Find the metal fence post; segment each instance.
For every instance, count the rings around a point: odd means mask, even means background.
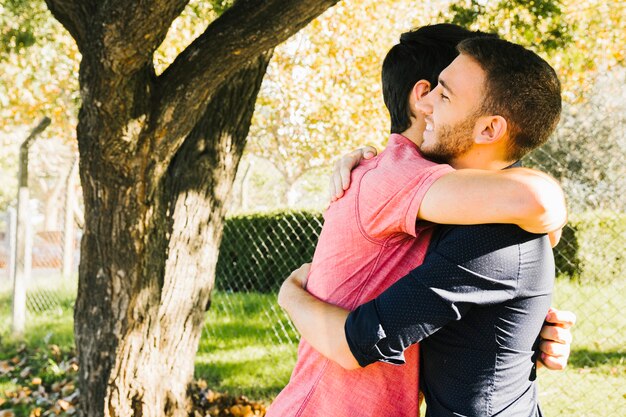
[[[7,281],[13,279],[14,275],[15,268],[16,262],[16,254],[15,252],[16,248],[15,244],[16,238],[16,211],[15,207],[7,207],[7,246],[9,259],[8,268],[8,274]]]
[[[13,279],[12,330],[14,335],[21,336],[24,331],[26,317],[26,282],[30,280],[32,265],[32,235],[29,215],[30,207],[28,181],[28,156],[30,144],[51,122],[50,118],[44,117],[20,146],[20,159],[18,177],[18,194],[15,248],[15,263]]]
[[[70,277],[73,269],[73,263],[75,239],[74,216],[75,182],[76,172],[78,168],[78,158],[76,158],[73,163],[66,180],[66,187],[63,241],[63,255],[62,276],[65,280]]]

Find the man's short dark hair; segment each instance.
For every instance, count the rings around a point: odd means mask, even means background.
[[[561,110],[561,87],[556,72],[547,62],[533,52],[521,46],[504,40],[493,38],[476,37],[464,40],[457,45],[459,52],[474,59],[486,73],[484,99],[480,113],[499,115],[507,119],[510,139],[509,156],[511,160],[517,160],[532,150],[546,142],[558,123]]]
[[[458,55],[457,44],[463,40],[473,37],[487,35],[480,32],[473,32],[459,26],[451,24],[437,24],[422,27],[402,34],[400,38],[400,43],[391,48],[383,61],[382,72],[383,95],[385,104],[389,111],[391,120],[391,133],[401,133],[410,127],[411,123],[410,117],[412,113],[409,107],[409,95],[414,85],[421,79],[429,81],[432,89],[436,86],[440,72],[452,62]]]

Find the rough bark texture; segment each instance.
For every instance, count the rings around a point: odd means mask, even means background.
[[[151,58],[175,17],[181,12],[188,0],[165,0],[149,2],[78,0],[46,0],[51,11],[76,39],[83,57],[80,68],[81,107],[77,132],[80,155],[80,171],[85,203],[85,222],[75,315],[75,335],[80,363],[81,414],[91,417],[166,416],[185,416],[186,388],[193,375],[194,358],[212,286],[226,203],[244,146],[258,91],[273,48],[337,1],[333,0],[241,0],[214,22],[159,78],[155,74]]]
[[[90,243],[97,245],[110,244],[114,247],[115,261],[109,272],[95,267],[102,262],[81,262],[81,273],[97,279],[88,286],[106,285],[104,289],[97,292],[111,298],[106,304],[116,319],[112,322],[94,308],[93,293],[80,289],[75,318],[81,363],[93,364],[92,369],[85,369],[83,375],[102,375],[96,380],[87,382],[92,388],[102,384],[95,398],[83,397],[86,415],[95,416],[103,408],[96,401],[105,390],[104,402],[105,416],[139,416],[184,415],[186,386],[193,374],[194,357],[200,336],[205,310],[213,284],[214,271],[221,237],[224,208],[244,144],[255,101],[270,55],[265,53],[235,75],[214,97],[202,118],[173,160],[169,171],[156,188],[155,199],[146,205],[132,203],[141,187],[117,187],[117,192],[111,194],[111,206],[99,213],[119,213],[106,222],[99,216],[87,216],[88,223],[106,224],[108,233],[101,229],[99,236],[85,235],[83,249],[93,253]],[[117,353],[102,361],[102,344],[109,345]],[[140,221],[129,224],[120,221],[127,216],[129,208]],[[93,336],[94,323],[100,320],[99,331]],[[91,263],[95,268],[85,272]],[[125,251],[123,260],[118,254]]]

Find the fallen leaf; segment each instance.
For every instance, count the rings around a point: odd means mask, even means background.
[[[32,392],[31,388],[25,387],[20,387],[20,388],[17,394],[18,402],[22,404],[27,404],[31,402],[32,402],[32,398],[30,396]]]
[[[15,416],[14,412],[10,409],[6,409],[8,410],[1,410],[0,413],[0,417],[15,417]]]
[[[42,379],[38,377],[36,377],[32,379],[31,384],[34,385],[41,385],[42,383]]]
[[[62,399],[61,399],[57,401],[57,405],[64,411],[66,411],[71,407],[72,407],[70,403]]]
[[[53,344],[49,346],[50,351],[53,356],[58,359],[59,358],[61,357],[61,351],[58,345]]]
[[[31,371],[31,369],[30,367],[26,367],[19,374],[21,378],[25,378],[30,375]]]
[[[214,391],[210,390],[208,390],[205,395],[205,399],[206,398],[208,402],[214,402],[216,399],[216,394]]]
[[[242,409],[243,415],[245,417],[253,417],[254,415],[254,414],[250,405],[247,405],[243,406],[243,411]]]
[[[208,385],[206,381],[202,379],[199,379],[196,383],[198,387],[202,390],[203,390],[207,389]]]
[[[79,393],[78,391],[74,391],[71,395],[64,397],[63,400],[71,404],[78,404],[79,397]]]
[[[5,361],[0,361],[0,374],[5,374],[10,372],[15,368],[8,362],[10,361],[3,360]]]
[[[61,394],[62,396],[66,396],[70,394],[74,391],[75,391],[75,387],[73,383],[71,382],[70,382],[63,386],[61,390]]]

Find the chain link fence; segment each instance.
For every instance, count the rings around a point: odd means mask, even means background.
[[[80,230],[76,231],[72,239],[71,250],[72,264],[69,275],[64,275],[63,266],[65,239],[62,231],[45,231],[33,231],[32,256],[30,271],[24,283],[26,288],[26,314],[36,314],[51,311],[58,311],[72,303],[67,300],[74,297],[77,280],[79,253]],[[0,238],[2,246],[0,250],[0,292],[11,293],[14,285],[14,277],[12,273],[12,254],[15,250],[15,241],[11,239],[10,223],[6,221],[12,217],[11,210],[0,214],[5,220],[0,223]]]
[[[19,332],[30,315],[52,312],[59,312],[71,307],[75,296],[79,258],[79,245],[82,228],[81,192],[78,184],[77,161],[75,150],[61,139],[53,138],[39,140],[31,134],[30,141],[23,149],[21,172],[25,173],[24,181],[18,185],[20,198],[8,205],[4,211],[0,211],[0,293],[10,294],[13,329]]]
[[[626,216],[621,212],[591,211],[583,215],[571,214],[576,219],[565,229],[563,237],[555,252],[558,273],[553,306],[576,312],[579,321],[574,330],[574,340],[569,369],[564,372],[543,372],[540,377],[541,389],[541,401],[548,415],[606,416],[619,415],[624,405],[625,370],[626,320],[620,311],[626,301],[623,250],[626,245]],[[294,352],[299,336],[276,303],[275,294],[281,280],[293,270],[312,258],[314,242],[322,226],[322,215],[300,212],[231,217],[227,223],[218,264],[214,300],[205,325],[206,334],[211,338],[227,339],[231,330],[224,322],[255,320],[250,308],[263,296],[264,303],[257,313],[266,324],[246,331],[250,344],[263,347],[264,353],[258,352],[256,360],[260,365],[267,359],[271,371],[264,375],[263,387],[280,387],[286,383],[296,355],[284,356],[279,363],[275,363],[277,348],[290,347]],[[252,386],[249,390],[270,396],[273,391]],[[247,346],[234,350],[243,354]],[[238,388],[225,383],[225,387],[232,390]],[[597,404],[601,396],[601,407]]]
[[[27,311],[34,313],[40,313],[48,310],[52,310],[60,306],[64,297],[59,292],[59,284],[63,284],[63,257],[64,237],[62,231],[35,231],[32,244],[31,272],[26,283],[27,290],[26,305]],[[11,288],[13,277],[11,273],[11,253],[15,251],[14,242],[9,239],[11,234],[5,232],[2,250],[0,254],[0,271],[4,288]],[[6,219],[11,219],[13,211],[8,211],[3,214]],[[72,258],[76,259],[78,253],[74,242]],[[70,279],[76,277],[68,277],[68,284]],[[72,273],[76,273],[74,267]],[[77,265],[75,260],[73,266]]]

